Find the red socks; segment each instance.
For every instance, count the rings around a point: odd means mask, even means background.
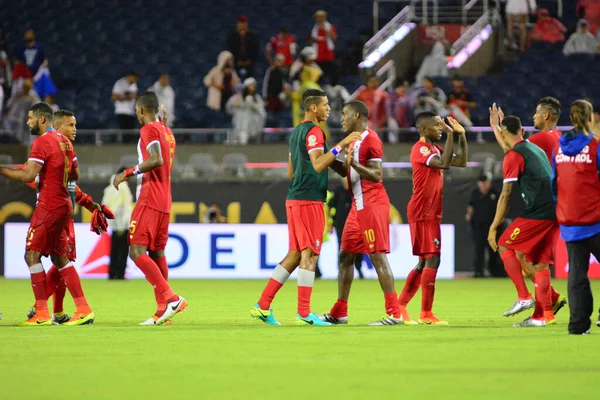
[[[59,270],[59,272],[67,287],[75,303],[77,310],[83,309],[84,311],[88,311],[89,307],[87,302],[81,285],[80,278],[73,264],[70,263],[66,266]]]
[[[406,282],[398,300],[399,301],[399,305],[405,307],[411,300],[414,296],[418,290],[421,283],[421,279],[422,273],[414,269],[408,274]]]
[[[509,249],[501,254],[501,258],[504,264],[507,273],[513,282],[516,288],[518,295],[518,300],[526,300],[531,299],[531,295],[528,290],[523,277],[522,272],[521,264],[514,251]]]
[[[336,318],[340,318],[349,316],[348,315],[348,301],[346,300],[338,299],[337,301],[331,309],[329,314],[333,317]]]
[[[550,281],[550,269],[540,271],[536,271],[536,283],[535,287],[536,301],[536,312],[537,310],[537,304],[539,304],[543,311],[544,318],[549,320],[554,319],[553,309],[553,305],[551,300]]]
[[[154,289],[155,297],[157,304],[157,311],[155,315],[158,317],[161,317],[166,309],[166,300],[162,294],[156,289]],[[165,255],[155,261],[164,279],[168,282],[168,265]]]
[[[265,289],[264,289],[258,302],[260,309],[265,310],[269,310],[272,302],[274,298],[277,293],[281,288],[283,284],[272,278],[270,278]]]
[[[395,318],[400,318],[400,311],[398,299],[397,294],[396,292],[392,292],[390,293],[384,294],[386,314],[389,315],[393,316]]]
[[[45,275],[47,275],[46,284],[46,292],[48,299],[54,294],[53,303],[53,311],[55,314],[64,312],[64,299],[66,292],[67,288],[65,283],[57,267],[52,265]]]
[[[437,269],[424,268],[422,274],[421,280],[422,300],[421,313],[427,313],[431,312],[434,299],[435,289],[435,282],[437,273]]]
[[[143,272],[148,282],[163,295],[167,302],[177,301],[179,297],[173,291],[163,276],[159,267],[146,253],[138,257],[135,261],[136,266]]]
[[[310,300],[312,292],[312,286],[298,286],[298,306],[297,311],[300,316],[305,318],[309,315],[310,311]]]
[[[38,268],[41,268],[41,272],[31,272],[31,283],[35,298],[36,301],[35,306],[38,311],[43,311],[48,312],[47,298],[46,291],[46,273],[40,263]]]

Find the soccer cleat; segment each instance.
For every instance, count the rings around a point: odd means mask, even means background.
[[[411,319],[407,311],[405,306],[400,306],[400,308],[401,318],[402,318],[404,322],[403,324],[406,325],[418,325],[418,322]]]
[[[567,303],[567,299],[565,296],[561,295],[560,294],[557,300],[554,304],[553,307],[553,311],[555,315],[559,312],[558,311],[562,309]]]
[[[536,303],[534,299],[522,300],[517,299],[511,308],[505,311],[503,315],[507,317],[513,316],[527,310],[535,307]]]
[[[156,321],[156,325],[161,325],[165,324],[165,322],[170,320],[175,315],[186,310],[188,305],[187,301],[182,297],[180,296],[177,301],[167,303],[166,309],[162,316]]]
[[[297,313],[296,320],[296,325],[300,325],[303,326],[307,325],[316,326],[329,326],[333,325],[329,322],[323,321],[316,315],[317,314],[310,312],[307,317],[302,317],[298,314]]]
[[[152,316],[152,317],[145,321],[139,324],[141,326],[145,326],[156,325],[156,321],[157,321],[159,317],[155,315]],[[172,325],[172,321],[170,320],[168,321],[161,325]]]
[[[581,333],[573,332],[569,331],[569,334],[572,335],[590,335],[590,331],[588,330],[586,331]]]
[[[30,319],[34,317],[37,311],[35,306],[31,307],[33,308],[30,308],[27,314],[27,319]]]
[[[375,326],[394,325],[404,325],[404,321],[401,316],[400,318],[396,318],[390,315],[386,315],[379,320],[369,323],[369,326]]]
[[[27,320],[20,323],[19,326],[44,326],[53,325],[52,319],[47,311],[43,312],[40,313],[43,315],[37,315],[37,313],[31,318]]]
[[[61,325],[71,320],[71,316],[67,314],[63,313],[59,314],[53,314],[52,316],[52,320],[53,324],[60,325]]]
[[[69,321],[62,324],[62,325],[66,326],[89,325],[93,324],[95,319],[95,313],[90,311],[91,312],[87,313],[76,311],[73,316]]]
[[[333,325],[338,324],[348,324],[348,318],[347,316],[338,318],[334,317],[327,313],[325,314],[318,314],[318,318],[323,322],[327,322]]]
[[[547,320],[546,321],[545,320],[546,326],[551,325],[556,325],[557,323],[556,319],[554,317],[553,319]]]
[[[432,325],[443,326],[447,326],[450,324],[446,321],[440,320],[439,318],[432,314],[429,315],[424,317],[419,318],[418,322],[419,324]]]
[[[277,326],[281,325],[275,318],[272,309],[266,310],[262,310],[257,303],[250,311],[251,316],[256,319],[260,319],[263,322],[267,324]]]
[[[546,326],[546,322],[545,320],[535,319],[529,317],[522,321],[523,322],[517,324],[513,324],[513,327],[544,327]]]
[[[597,322],[597,326],[600,327],[600,315]]]

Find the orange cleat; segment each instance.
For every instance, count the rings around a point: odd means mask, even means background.
[[[53,325],[52,319],[50,315],[48,310],[38,310],[32,317],[25,321],[20,323],[19,326],[44,326]]]
[[[404,321],[404,325],[418,325],[418,323],[416,321],[412,320],[407,311],[405,306],[400,306],[400,311],[401,317]]]
[[[69,326],[82,325],[93,324],[95,319],[95,313],[88,309],[89,310],[77,310],[69,321],[61,325]]]
[[[447,321],[440,320],[440,319],[433,314],[434,313],[428,312],[430,313],[422,313],[421,316],[418,321],[420,325],[421,324],[430,325],[447,326],[449,325]]]

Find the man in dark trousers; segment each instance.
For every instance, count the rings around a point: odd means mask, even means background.
[[[335,189],[333,195],[328,203],[329,209],[328,231],[332,234],[334,226],[335,227],[338,243],[338,254],[341,242],[344,226],[352,205],[352,199],[348,187],[348,182],[346,178],[342,178],[342,184]],[[355,267],[359,275],[359,279],[365,279],[362,270],[362,254],[360,254],[355,256]]]
[[[248,19],[244,14],[238,18],[236,30],[231,33],[227,40],[227,49],[234,55],[235,65],[235,69],[242,81],[246,78],[254,76],[254,68],[259,52],[259,41],[257,35],[253,32],[249,30],[248,23]]]
[[[492,252],[487,240],[487,234],[495,215],[499,195],[496,190],[491,187],[491,177],[487,174],[482,174],[479,178],[477,184],[477,188],[473,190],[466,212],[465,218],[470,227],[474,244],[474,277],[479,278],[484,276],[484,268],[486,252],[488,256],[487,270],[492,276],[496,276],[496,254]]]

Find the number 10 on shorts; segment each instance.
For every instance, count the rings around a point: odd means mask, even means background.
[[[365,239],[366,237],[367,242],[372,243],[376,242],[375,241],[375,233],[373,229],[369,229],[364,231]]]

